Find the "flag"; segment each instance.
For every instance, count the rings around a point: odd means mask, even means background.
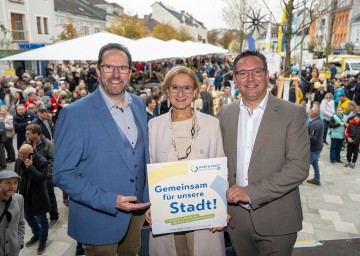
[[[284,5],[283,13],[281,22],[280,23],[278,37],[278,45],[277,52],[283,52],[285,47],[285,36],[284,32],[286,27],[286,5]]]
[[[292,29],[292,35],[290,43],[290,51],[293,51],[295,47],[296,43],[296,36],[295,31],[296,31],[297,15],[297,11],[296,11],[293,18],[291,27]]]
[[[256,49],[255,44],[255,42],[253,38],[249,33],[248,36],[248,50],[253,51],[257,50]]]
[[[265,52],[270,52],[271,35],[271,22],[269,22],[268,25],[268,27],[265,40]]]

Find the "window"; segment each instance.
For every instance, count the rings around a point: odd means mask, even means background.
[[[48,29],[48,18],[46,17],[38,17],[40,16],[36,17],[37,28],[38,34],[49,34]]]
[[[43,19],[44,27],[44,34],[48,34],[47,35],[49,34],[48,27],[48,18],[44,17]]]
[[[15,13],[11,13],[11,20],[13,41],[24,41],[26,40],[24,28],[24,15],[22,14]]]
[[[41,17],[36,17],[37,24],[37,28],[38,34],[42,34],[41,23]]]

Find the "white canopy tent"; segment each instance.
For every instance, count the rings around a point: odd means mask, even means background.
[[[101,47],[109,43],[120,43],[127,46],[132,56],[133,61],[142,61],[146,62],[154,60],[172,58],[179,58],[217,53],[225,53],[229,51],[215,46],[208,47],[212,45],[190,42],[192,41],[182,42],[176,40],[164,41],[155,38],[149,37],[137,40],[134,40],[106,32],[100,32],[98,33],[62,42],[10,56],[0,59],[0,61],[27,60],[97,60],[99,51]]]

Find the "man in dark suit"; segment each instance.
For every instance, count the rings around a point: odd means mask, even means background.
[[[38,108],[38,117],[33,120],[32,123],[33,124],[37,124],[41,127],[41,131],[44,136],[51,141],[53,140],[53,124],[49,117],[48,111],[46,106],[44,105],[40,105]]]
[[[302,211],[298,186],[308,177],[309,167],[309,137],[306,126],[306,115],[304,110],[301,106],[277,98],[267,91],[267,83],[269,74],[265,57],[258,51],[247,51],[238,55],[234,62],[234,80],[242,95],[241,100],[223,106],[220,119],[225,154],[228,158],[229,180],[229,188],[227,192],[227,198],[229,205],[228,211],[231,217],[228,232],[237,255],[277,255],[290,256],[297,237],[297,232],[302,229]]]
[[[113,43],[106,45],[100,49],[97,69],[100,85],[96,91],[81,100],[77,101],[62,109],[55,130],[55,158],[53,174],[54,183],[70,197],[68,234],[73,238],[84,245],[86,255],[137,255],[140,248],[141,230],[144,220],[142,209],[150,205],[149,200],[148,189],[146,177],[146,165],[149,161],[147,122],[145,104],[141,97],[126,92],[126,88],[129,84],[132,59],[128,49],[122,45]]]
[[[32,230],[33,236],[26,244],[27,247],[31,246],[39,241],[37,252],[39,256],[41,254],[45,251],[49,228],[46,214],[50,209],[50,205],[46,182],[48,174],[48,163],[45,158],[37,154],[29,144],[23,144],[19,150],[19,158],[15,161],[15,165],[14,169],[16,173],[18,173],[21,178],[21,182],[19,186],[19,192],[24,198],[24,205],[25,219]]]

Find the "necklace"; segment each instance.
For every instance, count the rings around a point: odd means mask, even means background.
[[[191,135],[190,144],[186,150],[186,155],[183,157],[179,157],[179,152],[177,150],[175,139],[173,134],[172,138],[172,145],[175,152],[176,156],[179,161],[182,160],[187,159],[191,152],[192,146],[194,141],[195,129],[195,119],[194,112],[192,118],[192,122]]]

